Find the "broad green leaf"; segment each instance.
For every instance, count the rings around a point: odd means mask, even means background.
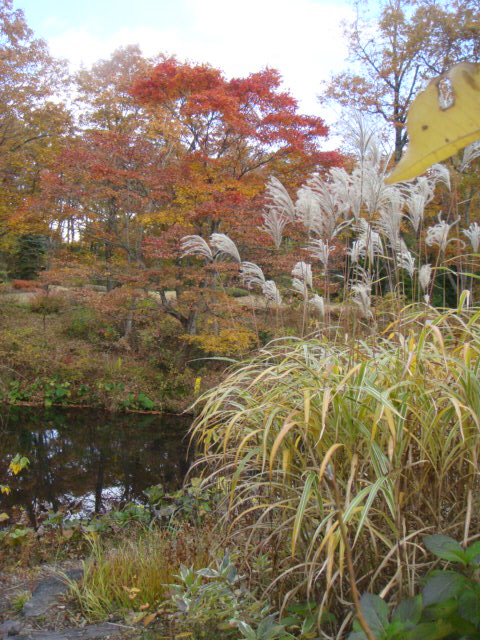
[[[475,589],[466,589],[459,595],[458,602],[458,611],[462,618],[470,622],[476,626],[480,625],[480,586]]]
[[[256,640],[256,635],[254,631],[251,626],[247,623],[243,621],[237,621],[237,627],[240,631],[242,634],[242,636],[248,640]]]
[[[405,634],[403,640],[440,640],[449,636],[454,630],[452,625],[450,622],[443,620],[436,620],[438,621],[420,623],[413,629]]]
[[[444,571],[428,579],[422,592],[424,608],[434,604],[442,603],[451,598],[456,596],[465,584],[465,578],[456,572]]]
[[[374,635],[379,636],[384,633],[389,624],[388,619],[388,605],[378,596],[367,593],[364,593],[360,601],[360,608],[367,623]]]
[[[388,184],[412,179],[424,172],[433,164],[440,162],[451,156],[464,147],[480,138],[480,65],[463,62],[453,67],[446,73],[430,81],[425,90],[418,95],[410,107],[407,119],[407,128],[409,144],[405,154],[386,180]],[[453,94],[451,105],[441,105],[439,99],[442,83],[449,83]]]
[[[293,528],[292,533],[292,537],[291,552],[293,557],[295,553],[295,549],[307,505],[312,493],[312,487],[317,481],[317,477],[315,472],[311,472],[306,479],[303,491],[298,505]]]
[[[476,541],[476,542],[469,546],[465,551],[467,557],[470,564],[480,565],[480,541]]]
[[[395,610],[392,617],[392,621],[409,622],[416,624],[419,622],[422,612],[422,599],[421,595],[418,595],[401,601]]]
[[[469,559],[468,556],[459,543],[451,537],[443,535],[428,535],[423,538],[423,542],[426,548],[438,557],[448,561],[459,562],[464,565],[468,564]]]
[[[214,570],[211,568],[202,568],[197,571],[197,574],[207,578],[215,578],[219,576],[218,572]]]

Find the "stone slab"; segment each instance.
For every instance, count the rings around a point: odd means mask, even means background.
[[[21,615],[26,618],[33,618],[44,615],[58,601],[58,597],[68,592],[68,584],[60,577],[54,576],[43,581],[35,588],[29,601],[25,603],[21,611]],[[75,569],[66,572],[66,576],[70,579],[75,580],[79,580],[82,576],[84,572],[80,569]]]

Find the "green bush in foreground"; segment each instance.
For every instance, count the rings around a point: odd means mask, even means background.
[[[453,640],[476,638],[480,637],[480,584],[475,576],[480,566],[480,540],[465,549],[452,538],[442,535],[430,535],[423,539],[424,545],[436,556],[458,566],[458,570],[433,571],[426,580],[420,593],[414,597],[402,600],[390,616],[388,605],[380,597],[365,593],[360,602],[360,609],[364,619],[368,626],[368,634],[376,640],[439,640],[446,638]],[[355,630],[348,636],[348,640],[368,640],[369,637],[356,619],[353,626]]]

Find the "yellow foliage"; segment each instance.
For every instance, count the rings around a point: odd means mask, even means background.
[[[195,336],[185,335],[184,339],[191,344],[194,344],[206,352],[221,355],[237,355],[246,352],[254,346],[256,342],[256,336],[254,332],[245,328],[240,328],[236,329],[223,329],[219,331],[218,335],[208,334],[202,334]]]
[[[412,104],[408,113],[407,126],[409,145],[406,152],[398,164],[387,178],[388,184],[412,179],[424,172],[432,163],[440,162],[451,156],[464,147],[480,138],[480,64],[461,63],[455,66],[446,73],[432,80],[423,92],[418,95]],[[447,102],[442,104],[442,89],[443,85],[451,94],[446,96]]]
[[[197,396],[200,390],[201,382],[201,377],[197,377],[195,380],[194,391],[194,395]]]
[[[167,209],[142,215],[142,223],[145,228],[150,228],[158,226],[169,227],[177,223],[181,223],[185,221],[185,212],[177,209]]]
[[[9,467],[10,471],[11,471],[16,475],[29,464],[28,458],[20,456],[18,453],[11,461]]]

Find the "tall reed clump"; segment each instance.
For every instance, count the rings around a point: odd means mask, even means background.
[[[204,395],[204,405],[191,431],[202,454],[197,464],[205,466],[205,483],[225,477],[228,487],[224,520],[232,535],[252,553],[272,553],[278,584],[288,585],[282,591],[314,593],[324,607],[343,613],[352,596],[345,556],[350,550],[358,591],[371,590],[384,596],[413,594],[416,579],[425,573],[427,558],[418,541],[426,533],[443,532],[465,541],[478,528],[480,511],[478,462],[480,450],[480,311],[460,308],[441,312],[431,308],[404,310],[400,320],[374,339],[359,340],[351,344],[314,339],[282,339],[269,344],[249,361],[236,366],[221,384]],[[342,534],[338,515],[345,522],[346,538]]]

